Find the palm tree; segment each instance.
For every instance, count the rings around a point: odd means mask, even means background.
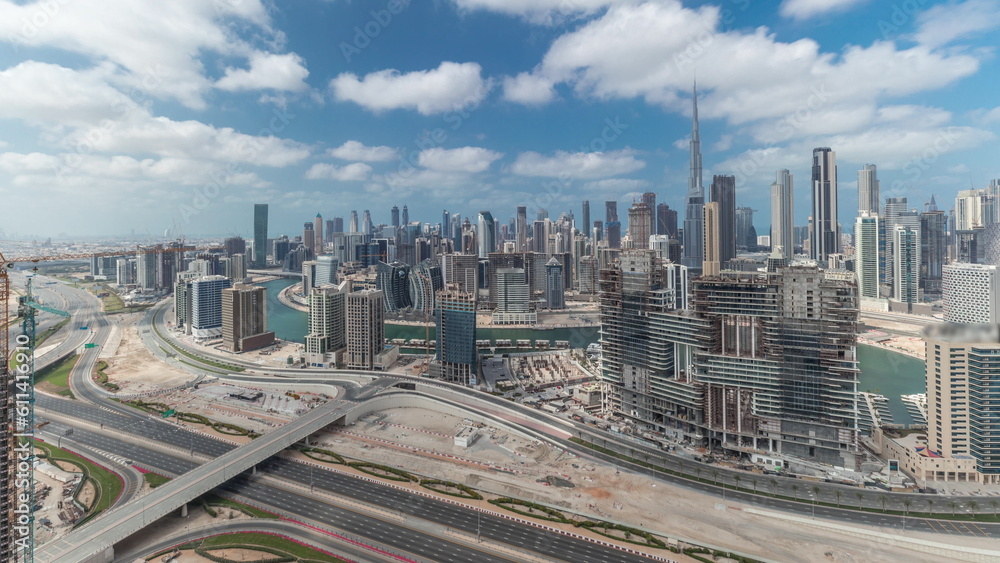
[[[928,507],[928,513],[929,515],[933,514],[932,508],[934,503],[933,499],[928,498],[924,500],[927,503]]]
[[[913,503],[912,499],[906,498],[904,497],[901,502],[904,508],[903,528],[905,532],[906,518],[911,507]]]
[[[834,493],[836,497],[838,509],[841,505],[841,502],[843,494],[843,493],[844,492],[839,489],[835,489]]]
[[[740,487],[740,483],[742,479],[741,475],[736,474],[733,478],[735,482],[736,487],[737,491]]]
[[[980,509],[980,506],[978,502],[974,500],[970,500],[967,504],[967,506],[970,512],[975,513]]]
[[[757,494],[757,485],[758,483],[756,479],[751,479],[751,483],[753,488],[754,494]]]
[[[715,484],[717,486],[719,485],[718,481],[718,477],[719,473],[718,469],[713,468],[711,471],[712,476]]]
[[[771,487],[773,496],[777,496],[776,494],[776,490],[778,485],[778,481],[774,478],[769,479],[769,483]]]
[[[876,499],[882,505],[883,511],[884,513],[886,510],[886,505],[889,499],[886,494],[879,494]]]
[[[703,468],[699,465],[700,466],[696,466],[695,470],[697,475],[697,478],[700,482],[701,478],[701,475],[703,471]]]
[[[855,491],[855,495],[858,501],[858,509],[861,510],[862,508],[862,503],[864,498],[864,494],[860,491]]]
[[[798,500],[798,496],[799,486],[798,484],[792,484],[791,487],[793,491],[796,501]]]
[[[952,500],[951,499],[948,503],[949,508],[951,508],[953,516],[955,516],[957,512],[958,508],[962,505],[958,501]]]
[[[998,509],[1000,509],[1000,500],[994,499],[990,499],[989,503],[991,507],[994,511],[994,515],[995,519],[997,517]]]

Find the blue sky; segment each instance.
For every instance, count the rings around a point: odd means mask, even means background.
[[[830,146],[838,153],[841,223],[848,226],[857,212],[856,172],[865,162],[878,164],[883,197],[906,196],[918,208],[934,193],[943,207],[950,207],[956,191],[1000,177],[995,153],[1000,114],[994,33],[1000,25],[1000,0],[927,1],[819,0],[680,2],[673,0],[437,0],[429,2],[319,0],[275,3],[256,0],[179,0],[157,3],[120,0],[49,0],[42,2],[0,2],[0,186],[5,236],[107,235],[145,233],[250,234],[253,203],[271,203],[271,234],[296,234],[318,212],[329,218],[370,208],[375,222],[388,222],[390,206],[408,204],[411,218],[437,223],[443,209],[469,216],[488,208],[504,222],[518,205],[580,215],[580,202],[589,198],[597,220],[606,199],[618,199],[622,215],[637,193],[649,191],[682,213],[687,176],[691,81],[698,77],[706,187],[714,174],[736,174],[739,204],[755,208],[758,233],[769,225],[769,188],[776,170],[788,167],[795,177],[796,224],[806,223],[812,147]]]

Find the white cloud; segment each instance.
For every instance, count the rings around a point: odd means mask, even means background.
[[[983,121],[987,123],[995,123],[1000,122],[1000,107],[996,107],[986,112],[983,116]]]
[[[349,140],[340,146],[327,150],[330,156],[341,160],[371,162],[387,162],[398,158],[398,151],[392,147],[384,146],[367,146],[360,142],[353,140]]]
[[[216,88],[229,91],[258,90],[266,89],[282,91],[303,91],[309,88],[305,81],[309,74],[301,57],[295,53],[277,54],[255,52],[249,57],[250,69],[228,68],[225,75],[216,82]]]
[[[487,170],[492,163],[503,156],[501,153],[478,147],[465,147],[454,149],[446,149],[437,147],[421,151],[418,156],[418,164],[425,168],[441,172],[454,172],[477,173]]]
[[[528,105],[544,104],[552,100],[555,95],[554,86],[552,82],[543,76],[535,75],[528,73],[521,73],[514,77],[505,77],[503,81],[504,99],[511,101]]]
[[[554,156],[547,156],[534,152],[522,152],[511,167],[511,171],[515,174],[523,176],[581,178],[583,179],[607,177],[630,173],[643,168],[646,163],[635,158],[631,150],[620,150],[611,152],[571,153],[563,151],[556,152]]]
[[[603,8],[623,0],[453,0],[460,10],[467,11],[481,10],[522,17],[534,23],[550,25],[561,22],[568,18],[590,15]]]
[[[307,179],[317,180],[321,179],[341,181],[364,181],[370,178],[372,170],[371,166],[363,163],[353,163],[341,167],[325,163],[316,163],[304,174]]]
[[[721,7],[709,5],[690,10],[675,0],[634,0],[610,5],[604,13],[557,38],[531,73],[517,76],[518,83],[569,84],[578,97],[605,100],[638,98],[671,111],[688,114],[694,67],[698,69],[699,109],[702,120],[725,119],[736,138],[748,137],[759,144],[792,143],[811,138],[860,134],[884,117],[882,106],[889,100],[943,88],[979,71],[980,60],[959,50],[939,51],[920,44],[904,49],[889,41],[877,41],[867,46],[848,46],[838,53],[821,52],[819,43],[808,38],[784,43],[763,27],[751,31],[723,29]],[[920,118],[896,129],[919,129]],[[679,149],[687,149],[685,139],[674,144]]]
[[[118,117],[122,111],[134,105],[127,97],[106,82],[112,71],[104,66],[81,71],[77,71],[54,64],[34,61],[26,61],[0,72],[0,118],[18,119],[68,125],[95,124],[100,120]]]
[[[264,4],[259,0],[244,0],[237,2],[206,2],[202,0],[178,0],[145,4],[139,9],[131,0],[103,0],[99,3],[38,1],[24,4],[3,0],[0,4],[0,40],[18,46],[51,48],[85,56],[98,63],[109,62],[116,68],[115,84],[128,91],[147,97],[174,99],[189,107],[200,109],[206,108],[204,97],[213,83],[206,76],[201,58],[206,52],[226,56],[251,56],[257,49],[238,37],[232,28],[251,29],[265,40],[281,36],[273,30]]]
[[[921,44],[934,47],[950,43],[959,38],[965,38],[972,34],[1000,28],[1000,3],[995,0],[968,0],[964,2],[950,2],[933,6],[917,14],[918,29],[910,38]]]
[[[460,109],[480,103],[489,91],[490,82],[481,77],[481,66],[476,63],[458,63],[445,61],[435,69],[405,73],[390,69],[371,73],[361,78],[352,73],[343,73],[331,80],[330,86],[335,98],[340,101],[350,101],[375,112],[397,109],[414,109],[424,115],[437,114]]]
[[[782,16],[799,20],[803,20],[830,13],[844,11],[866,0],[784,0],[780,7],[780,12]]]

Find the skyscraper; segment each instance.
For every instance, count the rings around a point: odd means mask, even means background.
[[[997,266],[965,263],[952,263],[944,266],[942,284],[944,320],[949,323],[978,324],[991,324],[1000,323],[1000,273]]]
[[[927,447],[934,455],[922,456],[916,460],[921,466],[912,472],[921,480],[959,481],[995,484],[1000,483],[1000,427],[997,423],[996,397],[1000,396],[1000,336],[997,325],[946,325],[929,326],[925,331],[927,403],[928,410]]]
[[[346,349],[345,362],[347,369],[372,370],[376,368],[376,357],[382,352],[384,343],[384,309],[382,292],[378,290],[366,289],[347,294],[346,301]]]
[[[478,254],[480,258],[487,258],[490,252],[494,252],[497,248],[497,232],[496,223],[490,211],[480,211],[479,216],[477,235],[478,243]]]
[[[753,215],[755,211],[749,207],[744,206],[735,208],[735,230],[736,246],[737,250],[741,249],[747,251],[755,251],[757,247],[757,234],[753,222]]]
[[[398,230],[400,226],[400,218],[399,209],[396,205],[391,208],[391,223],[393,227],[394,232]],[[444,221],[443,228],[447,225],[447,220]],[[448,211],[445,211],[446,216]]]
[[[515,233],[516,239],[515,250],[519,252],[523,252],[528,250],[527,245],[527,223],[526,206],[518,206],[516,216]]]
[[[525,268],[501,268],[496,271],[496,309],[493,315],[493,324],[534,324],[537,320],[537,313],[530,310],[530,287]]]
[[[920,297],[919,288],[920,251],[919,228],[901,225],[895,225],[892,232],[893,254],[894,265],[893,298],[898,301],[910,304],[918,302]]]
[[[437,333],[436,356],[430,367],[430,375],[447,381],[467,385],[472,382],[478,370],[478,355],[476,347],[476,314],[475,293],[462,291],[456,284],[449,284],[446,288],[437,292],[436,297],[438,304],[435,315]]]
[[[324,235],[324,222],[322,217],[318,212],[314,221],[314,243],[313,250],[315,255],[320,257],[324,252],[324,244],[325,240]]]
[[[223,289],[221,293],[222,305],[222,329],[223,347],[230,352],[236,353],[258,349],[274,343],[274,332],[267,331],[266,298],[266,288],[247,284],[237,284],[230,288]]]
[[[867,212],[874,214],[878,214],[881,208],[880,189],[876,165],[872,164],[866,164],[862,169],[858,171],[858,209],[859,213]]]
[[[793,209],[793,177],[787,169],[783,169],[776,172],[776,181],[771,186],[771,241],[772,255],[776,250],[782,258],[791,258],[794,254],[794,245],[793,230],[794,226]]]
[[[855,229],[855,250],[856,254],[855,269],[858,280],[858,297],[876,299],[881,295],[879,289],[881,281],[880,234],[881,228],[879,215],[866,212],[862,212],[856,220]]]
[[[253,248],[254,254],[253,267],[260,268],[266,267],[268,224],[268,204],[254,204],[254,229]]]
[[[657,234],[656,230],[656,194],[653,192],[647,192],[642,195],[641,201],[646,204],[650,214],[648,231],[649,235]],[[648,239],[641,244],[643,248],[648,243]]]
[[[309,332],[305,337],[305,350],[308,355],[317,355],[310,359],[310,363],[325,363],[323,356],[327,354],[341,349],[346,346],[346,298],[349,281],[342,286],[336,286],[330,285],[317,288],[311,292],[308,299],[309,307],[308,320]]]
[[[669,237],[677,237],[678,221],[677,211],[670,208],[668,204],[664,203],[657,204],[656,213],[657,222],[655,234],[666,235]]]
[[[628,210],[629,219],[628,230],[629,237],[631,241],[632,248],[648,248],[649,241],[652,210],[645,201],[639,201],[634,203]]]
[[[222,336],[222,290],[231,287],[231,280],[221,275],[213,275],[191,280],[190,287],[191,314],[190,312],[191,333],[197,338],[212,338]]]
[[[545,266],[545,275],[546,279],[545,294],[546,307],[550,309],[565,309],[563,265],[553,256]]]
[[[370,211],[367,209],[363,211],[362,220],[362,233],[369,236],[373,235],[374,230],[374,226],[372,220]]]
[[[710,188],[710,201],[719,203],[718,216],[718,235],[719,255],[718,260],[721,264],[725,264],[736,257],[736,233],[735,229],[736,219],[735,192],[735,176],[715,175]]]
[[[813,154],[812,179],[812,233],[810,241],[810,257],[822,264],[826,264],[830,254],[840,253],[840,245],[838,225],[836,156],[834,151],[827,147],[815,148]]]
[[[409,216],[407,204],[406,206],[405,203],[402,209],[402,213],[401,224],[405,225],[409,224]]]
[[[683,247],[684,253],[683,264],[694,273],[701,270],[703,257],[703,232],[704,190],[702,182],[702,157],[700,149],[700,137],[697,106],[697,93],[695,84],[692,97],[692,137],[690,143],[690,173],[688,185],[686,212],[684,223],[684,242]]]
[[[947,259],[948,243],[948,236],[947,215],[935,207],[920,214],[921,265],[920,282],[926,298],[936,299],[941,295],[942,287],[942,269]]]
[[[591,223],[590,204],[589,200],[584,200],[582,204],[582,227],[580,230],[585,237],[590,238],[592,225]]]
[[[704,205],[703,218],[704,231],[702,239],[704,243],[703,260],[701,271],[702,275],[707,277],[720,275],[721,269],[721,245],[720,234],[722,230],[720,224],[721,218],[720,203],[715,200]]]
[[[314,223],[310,222],[305,222],[303,228],[302,243],[305,248],[309,250],[309,253],[315,255],[315,237]]]
[[[360,231],[358,214],[356,210],[351,210],[350,214],[349,233],[359,233]]]

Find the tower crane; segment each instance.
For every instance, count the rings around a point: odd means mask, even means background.
[[[3,434],[0,444],[0,561],[32,563],[34,548],[34,481],[31,473],[34,459],[34,369],[35,317],[36,311],[50,312],[60,316],[69,317],[69,313],[34,301],[30,277],[21,306],[23,334],[17,337],[15,350],[10,350],[10,279],[7,272],[18,264],[143,254],[218,250],[218,247],[195,248],[182,243],[177,247],[142,247],[113,251],[7,258],[0,252],[0,357],[0,430]],[[16,367],[11,365],[12,360],[17,363]]]

